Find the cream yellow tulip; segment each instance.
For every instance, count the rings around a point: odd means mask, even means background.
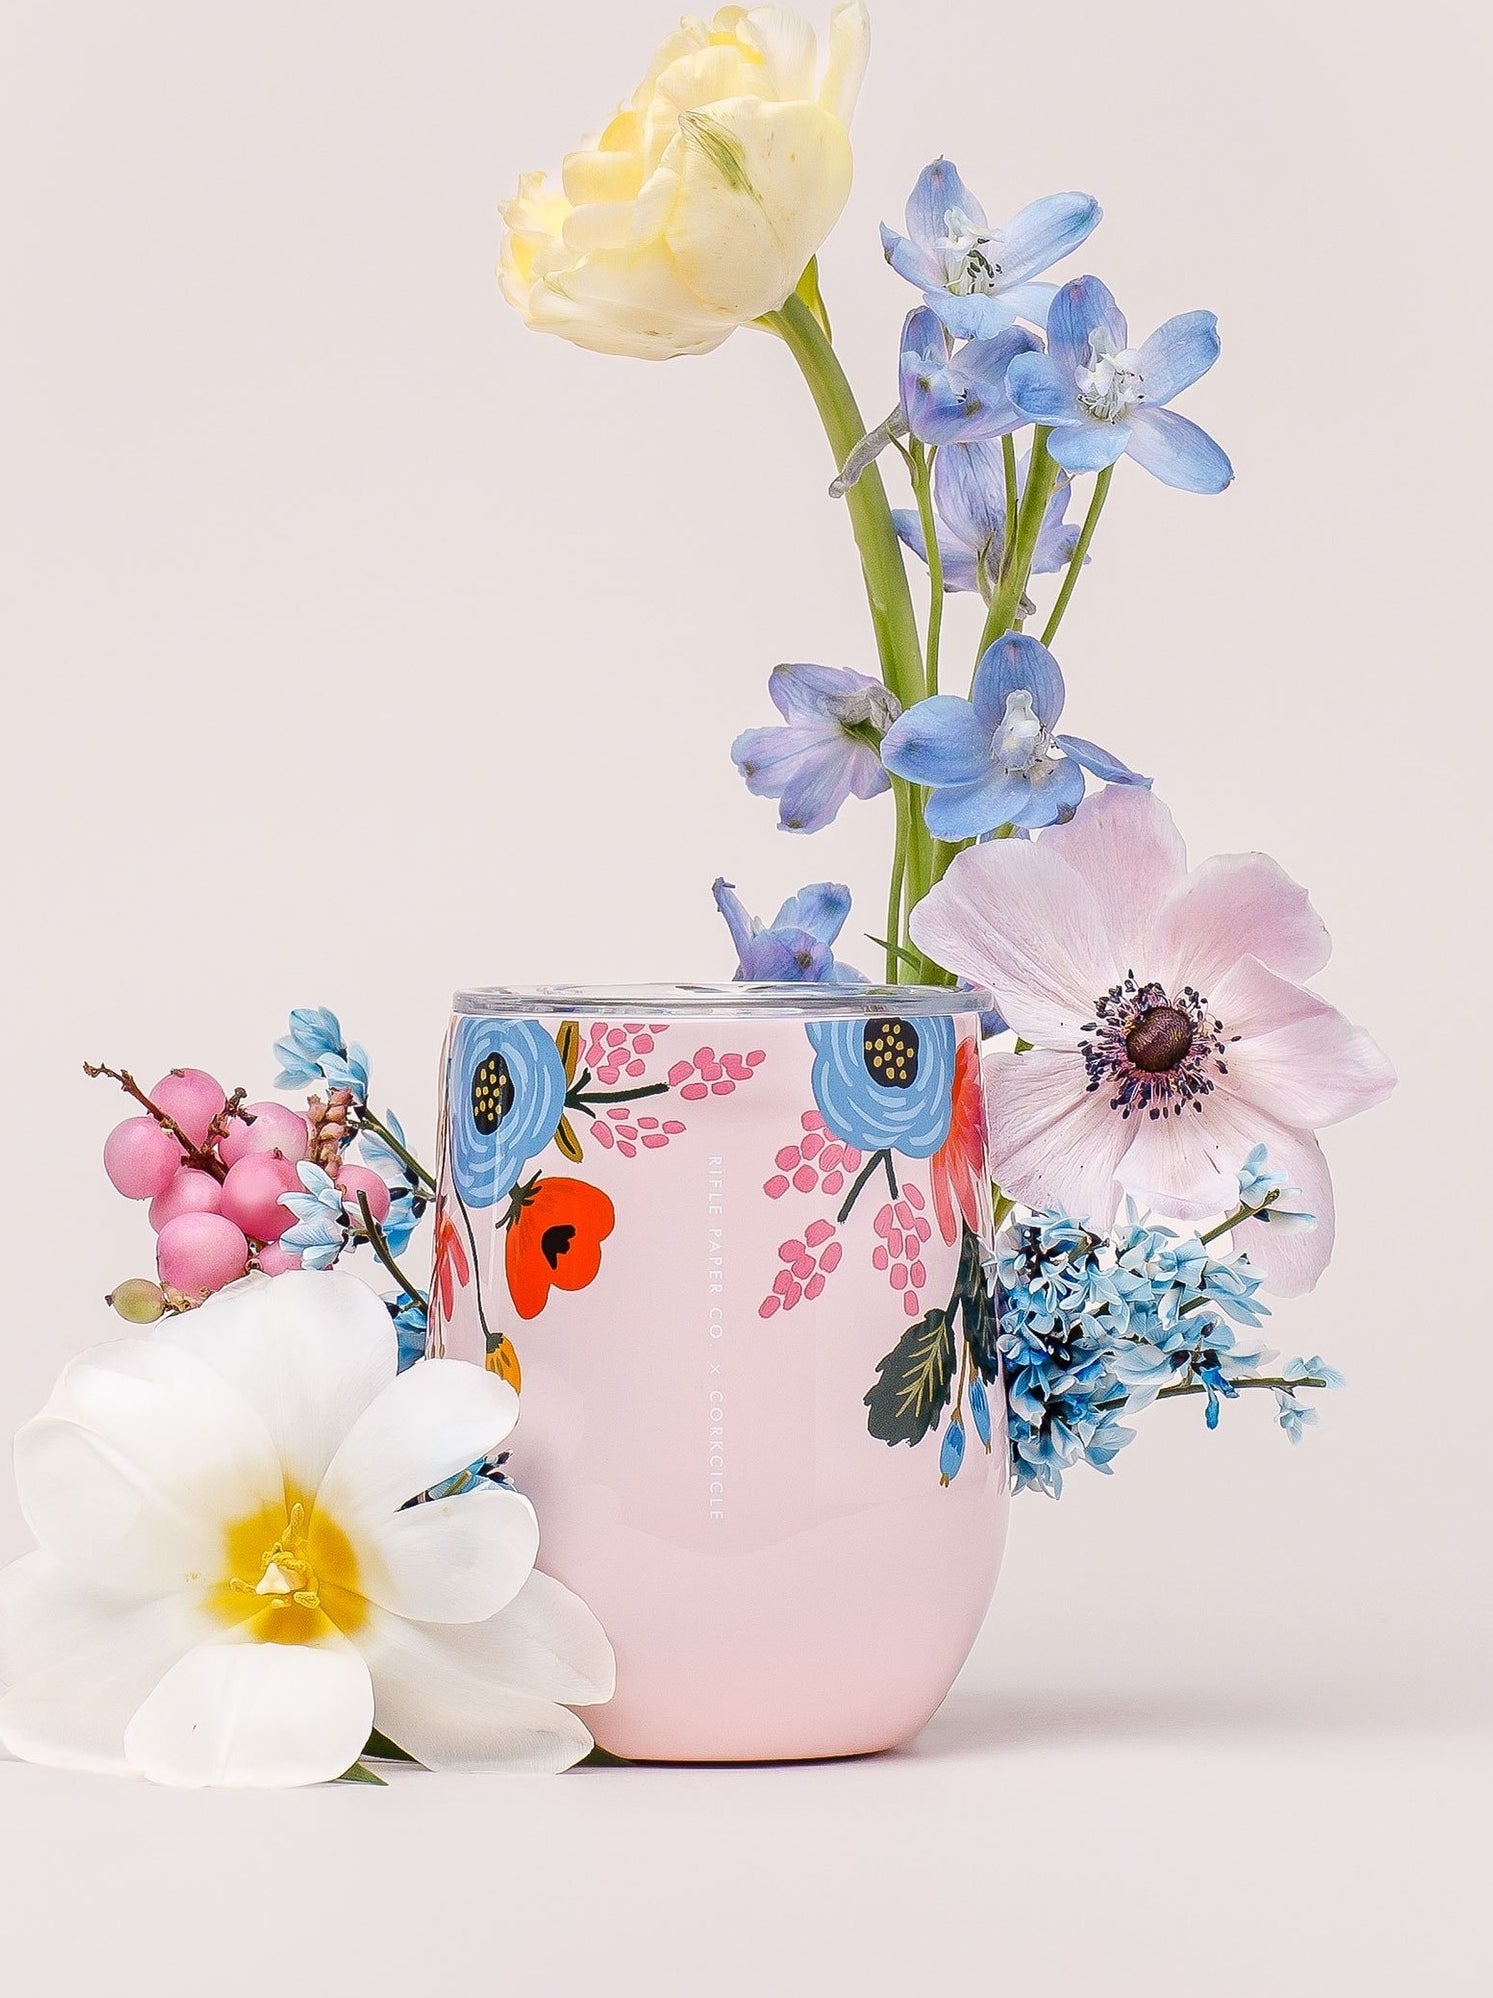
[[[820,78],[815,33],[804,17],[784,7],[722,8],[709,23],[689,17],[659,49],[642,85],[596,140],[565,157],[559,190],[538,173],[525,176],[506,210],[501,279],[504,295],[530,326],[594,350],[652,359],[710,351],[739,326],[781,307],[843,210],[853,173],[848,129],[869,53],[869,22],[862,0],[844,0],[831,14],[827,63]]]

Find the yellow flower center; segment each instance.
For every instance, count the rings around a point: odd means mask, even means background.
[[[330,1623],[345,1633],[357,1628],[366,1618],[366,1605],[358,1587],[357,1565],[351,1541],[332,1519],[297,1499],[273,1504],[231,1526],[226,1534],[225,1567],[229,1579],[214,1591],[212,1606],[225,1623],[253,1622],[255,1639],[278,1643],[304,1643],[324,1634]]]

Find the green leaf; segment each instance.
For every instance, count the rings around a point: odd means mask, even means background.
[[[1000,1370],[997,1348],[998,1324],[981,1257],[979,1238],[965,1226],[963,1232],[959,1268],[955,1289],[948,1308],[949,1316],[953,1317],[957,1305],[964,1336],[978,1371],[985,1382],[994,1383]]]
[[[374,1785],[380,1787],[387,1787],[385,1779],[366,1767],[362,1762],[356,1762],[337,1779],[339,1781]]]
[[[863,1398],[868,1410],[868,1433],[892,1446],[902,1441],[914,1446],[930,1432],[949,1399],[955,1360],[955,1339],[946,1311],[933,1309],[909,1329],[877,1366],[878,1380]]]
[[[400,1761],[418,1765],[415,1758],[375,1728],[370,1733],[364,1754],[379,1759]]]
[[[868,941],[885,952],[889,952],[915,972],[919,970],[920,960],[901,946],[892,944],[888,940],[866,933]]]
[[[828,313],[820,286],[817,257],[811,258],[802,275],[796,288],[796,295],[808,308],[817,322],[827,341],[832,342],[833,336]]]

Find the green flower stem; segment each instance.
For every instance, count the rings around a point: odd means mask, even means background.
[[[985,623],[980,649],[982,655],[986,648],[1015,626],[1017,613],[1030,574],[1044,513],[1055,482],[1058,469],[1047,448],[1048,429],[1037,427],[1032,444],[1025,492],[1021,496],[1017,526],[1009,560],[1003,563],[1001,577]]]
[[[1099,472],[1079,537],[1067,567],[1062,585],[1042,635],[1043,646],[1050,646],[1057,631],[1077,583],[1107,497],[1113,475],[1113,467],[1109,466]]]
[[[373,1218],[367,1194],[360,1190],[357,1197],[364,1233],[376,1257],[400,1286],[402,1291],[413,1300],[418,1300],[424,1295],[405,1274],[394,1257],[378,1224]]]
[[[1274,1389],[1293,1394],[1299,1389],[1326,1389],[1326,1382],[1313,1376],[1289,1380],[1284,1377],[1249,1376],[1229,1379],[1227,1384],[1237,1390],[1249,1388]],[[1165,1387],[1159,1390],[1157,1400],[1208,1393],[1207,1386],[1201,1382],[1188,1382]],[[1125,1406],[1123,1402],[1114,1406]]]
[[[1198,1238],[1202,1246],[1206,1246],[1222,1236],[1229,1233],[1249,1219],[1261,1215],[1277,1195],[1272,1194],[1261,1209],[1243,1205]]]
[[[943,612],[944,582],[942,556],[938,541],[932,490],[932,472],[937,453],[936,446],[926,449],[915,439],[912,445],[913,481],[919,518],[925,545],[930,588],[930,599],[926,635],[924,690],[926,696],[935,696],[939,690],[939,652]]]
[[[879,468],[872,463],[846,492],[845,502],[857,544],[883,681],[905,709],[923,697],[927,668],[903,558]],[[805,378],[824,427],[837,471],[868,430],[846,375],[818,317],[797,294],[761,322],[784,340]],[[887,981],[897,983],[899,958],[892,948],[906,943],[906,917],[931,882],[931,840],[923,823],[920,791],[894,776],[892,783],[898,815],[888,906],[896,906],[896,922],[888,921]]]
[[[1005,515],[1003,536],[1002,571],[1009,567],[1013,551],[1017,523],[1019,494],[1016,452],[1014,435],[1009,432],[1001,439],[1005,495]]]
[[[364,1104],[356,1109],[356,1120],[360,1127],[365,1127],[376,1133],[413,1176],[416,1183],[424,1185],[432,1195],[437,1191],[436,1182],[432,1174],[422,1166],[381,1120]]]

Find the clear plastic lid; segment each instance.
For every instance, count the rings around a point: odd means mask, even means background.
[[[977,988],[957,989],[917,985],[731,982],[727,983],[572,985],[473,988],[455,993],[452,1008],[461,1015],[631,1017],[648,1021],[678,1018],[839,1018],[947,1016],[984,1011],[994,1005],[991,993]]]

